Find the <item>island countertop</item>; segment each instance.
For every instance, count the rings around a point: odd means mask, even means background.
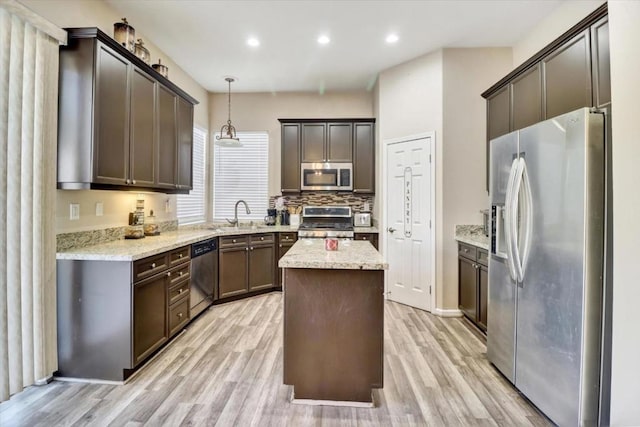
[[[388,264],[381,255],[369,242],[340,239],[337,251],[329,251],[325,250],[324,239],[299,239],[283,257],[279,260],[278,267],[283,268],[333,269],[354,270],[384,270],[388,269]]]

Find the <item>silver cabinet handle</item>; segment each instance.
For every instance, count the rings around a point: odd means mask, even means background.
[[[126,179],[125,183],[126,181],[126,184],[130,184],[130,179]]]
[[[183,312],[182,314],[181,312],[177,314],[178,318],[182,318],[183,316]]]
[[[252,247],[250,247],[250,250],[252,251],[255,249]]]
[[[179,276],[183,276],[184,272],[182,271],[180,271],[179,274]]]
[[[238,240],[234,239],[233,238],[232,243],[236,243],[237,241]]]
[[[183,293],[184,289],[180,288],[178,292],[179,294]]]
[[[150,266],[151,269],[156,268],[156,263],[152,263]]]
[[[280,244],[279,247],[282,248],[283,246],[284,245]]]
[[[470,251],[466,248],[464,248],[464,252],[467,253]]]
[[[131,180],[132,184],[136,185],[134,184],[136,184],[136,180],[132,180],[132,182]]]
[[[389,227],[387,230],[388,232],[393,233],[397,230],[396,229],[392,227]]]
[[[249,251],[249,248],[245,248],[245,251]]]
[[[171,272],[167,272],[167,277],[170,277],[171,276]]]
[[[181,252],[178,256],[179,258],[183,258],[183,254]]]

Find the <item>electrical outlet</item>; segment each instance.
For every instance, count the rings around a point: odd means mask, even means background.
[[[72,203],[68,206],[70,206],[70,215],[69,219],[72,220],[79,220],[80,216],[80,205],[76,203]]]
[[[95,209],[95,215],[98,216],[103,216],[104,212],[103,202],[96,202]]]

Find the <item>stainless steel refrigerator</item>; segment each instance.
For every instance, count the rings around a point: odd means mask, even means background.
[[[605,210],[605,115],[583,108],[492,140],[490,146],[491,252],[489,262],[489,298],[487,334],[487,354],[490,361],[534,404],[555,423],[564,426],[597,424],[599,406]]]

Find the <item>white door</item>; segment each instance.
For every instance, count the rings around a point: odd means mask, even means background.
[[[431,232],[431,169],[430,156],[432,140],[428,137],[387,144],[387,179],[386,216],[387,221],[386,240],[386,255],[389,265],[387,280],[388,298],[397,302],[430,311],[431,307],[430,283],[432,275]]]

